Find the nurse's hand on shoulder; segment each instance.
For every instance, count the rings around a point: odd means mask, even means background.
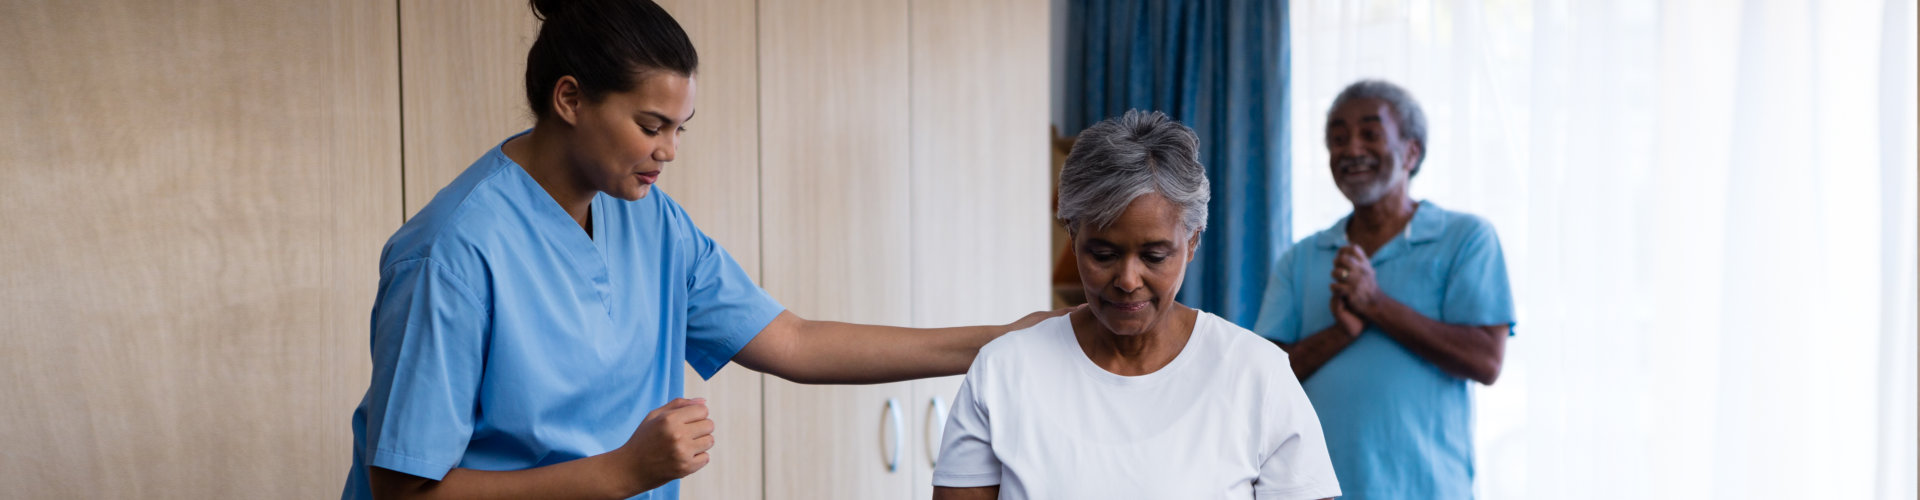
[[[629,472],[643,483],[643,490],[651,490],[676,479],[684,478],[708,464],[710,459],[708,452],[714,445],[714,422],[708,418],[708,410],[703,399],[678,398],[650,412],[625,445],[615,451],[625,457]]]
[[[1040,311],[1029,314],[1012,323],[1007,324],[1003,333],[1008,333],[1023,330],[1034,326],[1045,320],[1067,314],[1084,308],[1086,304],[1081,304],[1048,311]]]

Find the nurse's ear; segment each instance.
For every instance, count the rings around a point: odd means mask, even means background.
[[[573,76],[569,75],[560,78],[553,87],[551,107],[555,116],[569,125],[577,125],[579,112],[584,100],[578,81]]]

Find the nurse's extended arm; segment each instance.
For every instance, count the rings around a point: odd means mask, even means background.
[[[1388,296],[1379,289],[1370,262],[1358,246],[1349,246],[1342,249],[1336,258],[1335,273],[1347,272],[1346,279],[1338,279],[1330,286],[1336,297],[1343,297],[1354,312],[1383,331],[1410,351],[1432,363],[1447,373],[1489,385],[1493,384],[1500,372],[1509,329],[1507,325],[1484,326],[1448,324],[1427,317]]]
[[[806,320],[788,311],[782,312],[752,340],[735,355],[734,361],[748,368],[804,384],[861,384],[880,383],[965,373],[981,346],[1006,333],[1030,327],[1045,319],[1070,312],[1074,307],[1059,310],[1036,312],[1008,325],[921,329]]]

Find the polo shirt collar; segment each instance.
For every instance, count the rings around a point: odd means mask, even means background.
[[[1418,209],[1400,237],[1395,239],[1405,239],[1407,243],[1416,245],[1434,241],[1440,238],[1445,226],[1446,212],[1431,201],[1420,201]],[[1347,229],[1352,214],[1343,217],[1333,226],[1313,235],[1314,245],[1326,249],[1336,250],[1348,244]]]

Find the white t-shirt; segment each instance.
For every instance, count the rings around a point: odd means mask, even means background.
[[[940,487],[998,486],[1001,499],[1200,499],[1320,499],[1341,495],[1316,415],[1289,366],[1287,355],[1268,341],[1221,318],[1201,312],[1188,343],[1172,362],[1154,373],[1123,377],[1096,366],[1077,344],[1068,317],[1051,318],[1027,330],[1009,333],[983,347],[967,374],[947,422],[932,483]]]

